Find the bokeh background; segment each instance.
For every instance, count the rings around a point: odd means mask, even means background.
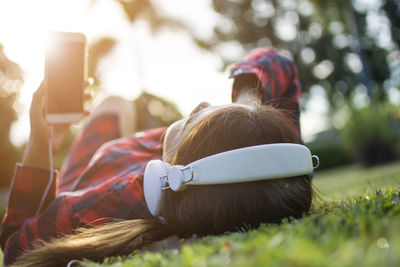
[[[271,46],[296,62],[303,90],[301,98],[301,120],[304,142],[321,158],[321,169],[357,163],[367,167],[399,159],[400,150],[400,0],[328,0],[324,1],[306,0],[150,0],[1,0],[0,5],[0,187],[6,187],[10,182],[16,162],[20,161],[29,135],[29,107],[32,94],[43,78],[45,40],[49,30],[80,31],[87,35],[89,43],[89,75],[94,78],[94,105],[109,95],[120,95],[134,102],[140,115],[139,129],[166,125],[187,114],[202,100],[216,105],[229,103],[232,81],[228,79],[229,67],[253,48],[261,46]],[[56,158],[56,166],[60,166],[64,155],[80,126],[73,127]]]

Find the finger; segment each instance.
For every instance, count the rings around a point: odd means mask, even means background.
[[[85,80],[84,84],[84,88],[86,88],[92,86],[94,83],[94,79],[91,77],[90,77],[86,80]]]
[[[85,91],[84,94],[84,100],[86,101],[92,99],[93,95],[94,97],[94,92],[92,91]]]
[[[33,101],[41,101],[38,99],[42,99],[40,98],[44,97],[45,92],[47,85],[46,81],[44,80],[43,80],[40,85],[38,89],[34,92],[33,97]]]
[[[33,95],[30,110],[31,115],[35,114],[37,115],[41,115],[42,110],[43,112],[44,104],[44,98],[46,87],[47,86],[45,81],[42,81],[41,85],[39,87],[35,92]]]

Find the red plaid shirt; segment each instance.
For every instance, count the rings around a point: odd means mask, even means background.
[[[46,240],[72,233],[74,229],[82,226],[103,224],[113,218],[124,219],[152,218],[144,200],[142,183],[145,166],[150,160],[160,158],[162,151],[161,137],[166,128],[156,129],[133,135],[129,138],[113,140],[120,137],[117,116],[110,115],[102,115],[88,124],[83,132],[74,144],[59,176],[46,199],[44,207],[39,215],[35,215],[49,178],[49,171],[26,167],[18,165],[13,179],[7,212],[4,218],[0,235],[1,246],[4,252],[4,262],[9,265],[22,253],[33,248],[41,240]],[[300,86],[297,76],[297,69],[292,61],[281,56],[271,48],[259,48],[254,50],[240,62],[231,69],[231,78],[246,73],[254,73],[263,85],[263,103],[267,103],[272,100],[278,100],[276,107],[292,111],[296,130],[300,136],[298,103],[300,92]],[[234,87],[232,94],[233,100],[238,92]]]
[[[147,162],[153,159],[159,159],[162,152],[162,146],[161,137],[166,128],[161,128],[135,134],[128,138],[120,139],[117,116],[110,114],[104,114],[89,122],[72,147],[56,183],[52,185],[52,189],[47,197],[43,208],[39,215],[35,214],[49,179],[50,171],[17,165],[11,188],[7,212],[3,220],[0,238],[3,251],[5,264],[11,264],[22,253],[33,248],[42,240],[46,240],[72,233],[74,229],[88,225],[92,226],[102,224],[114,218],[123,219],[152,218],[146,206],[142,186],[142,179]]]

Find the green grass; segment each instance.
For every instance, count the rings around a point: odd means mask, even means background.
[[[361,168],[358,166],[352,166],[319,172],[317,172],[313,181],[316,190],[322,197],[330,199],[340,199],[344,197],[359,195],[364,193],[368,193],[374,192],[378,189],[389,189],[400,185],[400,162],[396,162],[384,165],[373,168]]]
[[[369,169],[362,169],[356,166],[316,173],[314,183],[319,195],[314,202],[310,216],[291,222],[285,221],[280,225],[263,225],[259,229],[241,233],[234,233],[216,237],[208,237],[200,239],[189,245],[184,245],[180,251],[176,250],[164,251],[156,253],[144,252],[136,252],[129,258],[108,259],[102,266],[224,266],[297,266],[400,266],[400,204],[400,163],[395,163]],[[100,266],[100,264],[88,263],[89,266]]]
[[[313,181],[318,195],[314,201],[310,216],[290,222],[285,220],[281,225],[263,225],[258,229],[247,232],[233,233],[221,236],[208,237],[200,239],[191,244],[183,246],[181,250],[168,250],[154,253],[146,252],[135,252],[132,256],[125,258],[108,258],[104,264],[87,263],[88,266],[194,266],[272,266],[400,266],[400,208],[400,162],[374,168],[365,169],[355,166],[316,173]]]

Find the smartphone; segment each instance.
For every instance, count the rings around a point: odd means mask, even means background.
[[[49,124],[65,123],[69,123],[81,120],[84,116],[84,105],[83,92],[87,69],[86,65],[86,39],[85,34],[73,32],[50,32],[46,49],[45,60],[45,77],[47,85],[46,98],[46,119]]]

